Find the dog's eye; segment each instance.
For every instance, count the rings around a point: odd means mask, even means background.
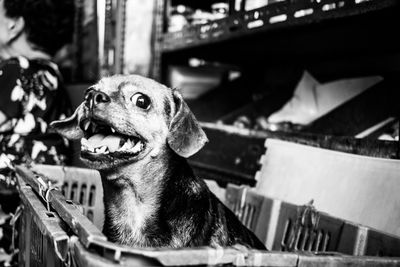
[[[131,97],[131,101],[138,107],[146,110],[147,109],[149,108],[151,102],[148,96],[145,95],[140,93],[137,93]]]

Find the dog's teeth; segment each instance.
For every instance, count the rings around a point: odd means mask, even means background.
[[[134,143],[129,139],[126,140],[126,141],[120,149],[117,150],[123,151],[127,151],[131,149],[134,145]]]
[[[132,152],[135,153],[139,152],[142,148],[142,144],[139,140],[134,147],[133,146]]]
[[[136,153],[142,150],[143,146],[143,144],[139,141],[138,140],[135,144],[135,139],[127,139],[123,145],[116,151],[128,151],[134,153]]]
[[[131,145],[128,144],[128,142],[125,142],[122,147],[117,150],[120,151],[125,151],[129,149],[130,149]]]
[[[88,119],[84,124],[84,130],[87,131],[88,130],[90,125],[90,121]]]
[[[129,148],[131,148],[135,145],[134,140],[133,142],[130,138],[129,140],[128,138],[127,143],[129,146]]]
[[[117,131],[115,129],[111,127],[111,132],[114,133]]]
[[[101,146],[100,148],[96,148],[95,151],[96,153],[100,153],[104,154],[108,149],[108,147],[106,146]]]
[[[128,149],[126,150],[131,150],[135,145],[135,141],[131,140],[133,139],[129,139],[125,142],[128,144]]]

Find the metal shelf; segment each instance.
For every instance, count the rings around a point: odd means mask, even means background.
[[[228,17],[220,20],[201,25],[188,26],[179,32],[167,33],[163,34],[161,52],[163,53],[177,52],[188,49],[194,48],[209,47],[212,45],[245,37],[257,35],[277,30],[294,28],[294,26],[299,26],[314,25],[326,21],[336,21],[342,18],[349,18],[378,11],[387,10],[399,6],[399,1],[395,0],[287,0],[289,1],[279,2],[254,10],[243,12],[239,12]]]

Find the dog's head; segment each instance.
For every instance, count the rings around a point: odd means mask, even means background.
[[[207,141],[207,137],[178,91],[170,89],[150,79],[135,75],[124,76],[117,75],[110,77],[104,78],[86,91],[84,101],[76,110],[72,116],[64,120],[52,122],[51,126],[59,133],[69,139],[81,139],[81,158],[89,165],[98,169],[114,167],[120,164],[131,163],[149,157],[156,157],[170,148],[181,157],[188,157],[200,150]]]

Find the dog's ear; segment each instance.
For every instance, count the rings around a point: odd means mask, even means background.
[[[169,133],[167,137],[167,142],[172,150],[182,157],[187,158],[191,156],[200,150],[208,140],[203,130],[184,100],[183,99],[180,93],[175,90],[174,89],[173,94],[174,101],[176,105],[176,112],[174,116],[171,121],[169,128]]]
[[[79,119],[83,111],[83,109],[84,103],[82,103],[75,111],[73,115],[63,120],[53,121],[50,125],[54,131],[71,140],[78,139],[82,138],[84,135],[82,130],[80,129],[79,124]]]

